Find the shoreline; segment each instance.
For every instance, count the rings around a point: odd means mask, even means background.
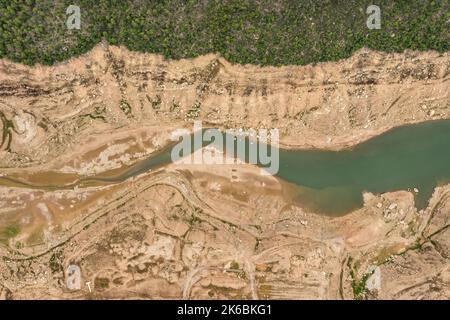
[[[389,128],[380,128],[377,133],[373,132],[364,137],[351,142],[343,142],[343,143],[331,146],[327,145],[322,147],[311,146],[305,147],[301,144],[295,145],[283,143],[282,139],[280,139],[279,150],[294,151],[331,151],[338,152],[351,150],[359,145],[381,136],[399,128],[418,125],[435,122],[444,121],[450,121],[450,119],[432,119],[434,120],[417,121],[403,124]],[[98,171],[94,174],[88,175],[84,175],[75,169],[70,171],[60,171],[56,169],[47,170],[48,172],[52,172],[64,174],[76,174],[78,178],[76,180],[82,180],[91,179],[96,176],[102,176],[109,171],[115,172],[120,171],[125,171],[147,160],[149,160],[162,153],[176,143],[169,138],[164,140],[165,144],[149,153],[144,155],[125,165],[119,166],[108,170]],[[44,168],[47,167],[54,168],[54,166],[47,164],[40,164],[42,165],[19,168],[21,172],[26,171],[27,175],[42,171],[46,172]],[[8,175],[4,173],[8,171],[14,173],[18,168],[1,168],[4,170],[0,176],[0,178],[9,179]],[[213,127],[205,126],[201,129],[218,129]],[[102,145],[98,145],[91,148],[92,149],[97,149]],[[32,186],[38,188],[48,187],[46,186]],[[194,134],[194,131],[190,130],[190,135]],[[161,166],[166,167],[172,163]],[[225,130],[218,128],[223,133]],[[21,181],[18,183],[27,183],[22,181]]]
[[[75,174],[77,178],[63,188],[66,189],[83,181],[93,179],[98,175],[102,180],[108,172],[113,172],[116,177],[118,172],[126,171],[165,152],[172,145],[176,143],[169,138],[164,140],[166,142],[159,148],[154,150],[149,153],[137,158],[125,165],[115,167],[111,169],[99,170],[94,174],[88,175],[84,175],[79,171],[75,170],[67,171],[61,171],[48,164],[42,164],[38,166],[34,166],[19,168],[22,174],[25,170],[27,175],[31,175],[35,173],[44,173],[49,172],[60,174]],[[450,119],[432,119],[434,120],[418,121],[403,124],[389,128],[380,128],[378,133],[373,132],[364,137],[351,142],[343,143],[331,146],[321,147],[300,147],[300,145],[285,144],[280,138],[279,149],[289,151],[335,151],[333,152],[349,151],[359,145],[381,136],[399,128],[418,125],[435,122],[444,121],[450,121]],[[50,185],[35,185],[26,181],[20,180],[20,181],[10,177],[6,172],[10,171],[14,177],[17,172],[18,168],[2,168],[3,172],[0,176],[0,180],[11,180],[15,184],[23,184],[25,189],[28,184],[31,188],[42,189],[54,187]],[[164,168],[173,164],[172,162],[158,167],[157,169]],[[215,127],[205,126],[201,129],[216,129]],[[46,171],[45,167],[54,168]],[[194,134],[194,131],[190,130],[190,135]],[[98,145],[90,149],[98,149]],[[222,133],[225,131],[219,128]],[[0,184],[6,186],[8,184]],[[121,135],[124,133],[118,133]]]
[[[321,146],[319,143],[313,145],[309,144],[306,147],[306,143],[300,144],[291,144],[284,142],[280,139],[280,149],[290,150],[295,151],[335,151],[337,152],[342,151],[349,150],[372,139],[376,138],[389,132],[395,130],[399,128],[423,124],[432,122],[445,121],[450,121],[450,117],[446,118],[433,119],[421,120],[414,120],[400,124],[388,127],[379,128],[376,130],[369,133],[368,131],[366,135],[361,134],[357,139],[353,141],[349,138],[338,139],[343,141],[333,145],[327,143],[323,143]]]
[[[448,106],[449,53],[424,52],[384,53],[361,49],[349,58],[339,61],[303,66],[265,67],[234,65],[213,54],[195,58],[172,61],[157,55],[129,51],[122,47],[98,45],[87,54],[60,65],[28,67],[4,61],[0,62],[0,93],[3,97],[0,108],[7,122],[13,124],[15,130],[6,130],[6,138],[11,139],[11,152],[0,150],[0,167],[25,167],[29,164],[52,165],[55,161],[72,153],[73,146],[85,146],[91,136],[106,143],[109,137],[130,133],[139,140],[137,132],[152,127],[153,132],[164,131],[160,139],[167,139],[167,130],[178,128],[190,128],[195,120],[217,128],[278,128],[280,135],[280,146],[286,149],[307,149],[344,150],[399,126],[434,120],[450,118]]]

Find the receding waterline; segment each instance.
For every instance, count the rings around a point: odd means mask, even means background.
[[[296,201],[313,211],[328,215],[341,215],[363,206],[363,192],[370,192],[378,194],[390,191],[419,189],[415,196],[416,207],[420,209],[425,208],[435,187],[440,184],[450,182],[450,120],[439,120],[430,122],[404,126],[393,129],[347,150],[337,151],[311,150],[291,150],[279,149],[279,169],[276,176],[297,186]],[[159,168],[171,162],[171,153],[173,144],[157,154],[137,163],[115,176],[110,176],[106,173],[98,176],[82,178],[78,182],[59,187],[65,189],[78,185],[85,185],[90,182],[117,183],[155,168]],[[26,182],[21,182],[22,186],[27,186]],[[59,188],[51,185],[51,189]],[[244,155],[241,160],[247,160]]]

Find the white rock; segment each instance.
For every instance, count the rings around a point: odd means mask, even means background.
[[[394,210],[397,206],[397,204],[396,203],[392,203],[389,207],[389,210]]]

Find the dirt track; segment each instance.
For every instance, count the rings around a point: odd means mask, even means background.
[[[292,204],[288,185],[272,177],[261,177],[257,168],[247,165],[198,168],[173,164],[163,170],[143,175],[117,185],[49,191],[0,186],[0,254],[0,296],[11,298],[318,298],[427,298],[448,299],[450,295],[449,238],[449,186],[438,187],[426,211],[416,212],[411,192],[401,191],[377,195],[366,194],[364,207],[342,218],[325,218]],[[183,127],[191,128],[195,119],[222,128],[280,128],[282,145],[289,147],[314,147],[337,149],[353,145],[388,129],[403,124],[450,117],[450,58],[448,54],[424,53],[385,54],[362,50],[346,61],[301,67],[264,68],[231,65],[219,56],[209,55],[192,60],[166,61],[158,56],[130,52],[122,48],[99,46],[87,55],[54,67],[27,67],[0,61],[1,173],[40,183],[63,183],[79,175],[94,174],[123,167],[163,147],[167,142],[172,130]],[[71,264],[79,265],[82,272],[82,288],[71,292],[65,285],[67,267]],[[368,272],[370,266],[378,266],[381,273],[381,289],[359,290],[372,281]],[[47,171],[63,173],[57,182]],[[93,293],[88,291],[85,281],[93,282]]]

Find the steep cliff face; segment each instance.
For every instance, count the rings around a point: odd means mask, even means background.
[[[99,135],[109,130],[117,131],[155,125],[159,126],[184,127],[194,120],[202,120],[205,124],[220,127],[248,128],[277,127],[281,133],[281,144],[290,147],[314,147],[337,149],[357,143],[392,127],[408,123],[449,117],[449,97],[448,82],[450,71],[449,54],[408,52],[401,54],[390,54],[361,50],[352,57],[337,63],[322,63],[314,66],[294,67],[262,67],[232,65],[218,56],[209,55],[190,60],[169,61],[155,55],[130,52],[123,48],[100,45],[86,55],[53,67],[36,66],[31,68],[5,61],[0,62],[0,116],[2,128],[2,151],[0,166],[29,166],[35,163],[44,163],[83,144],[87,136]]]

